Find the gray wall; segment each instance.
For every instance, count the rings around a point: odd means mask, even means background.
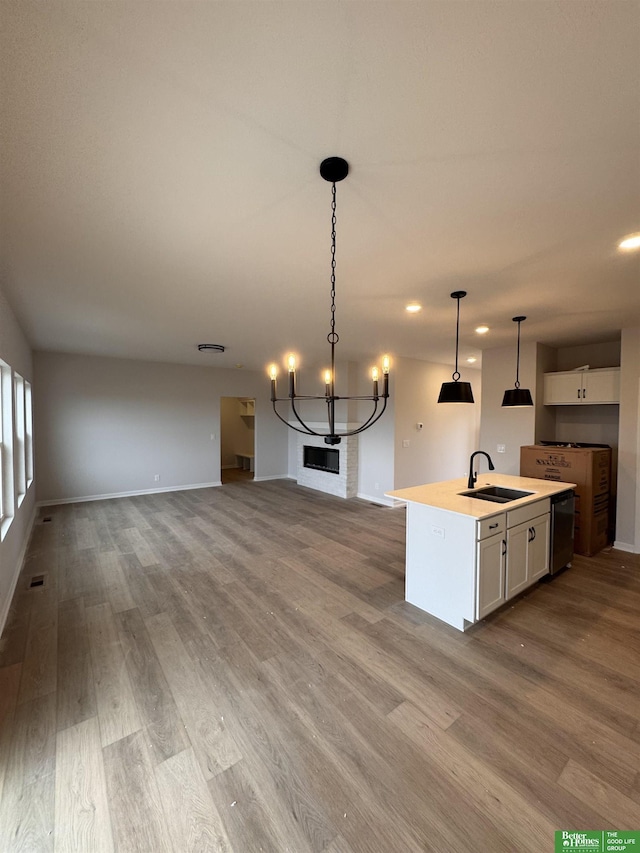
[[[514,346],[483,350],[482,363],[482,382],[483,390],[480,435],[480,447],[491,455],[497,470],[501,473],[519,475],[520,467],[520,446],[534,444],[536,436],[536,407],[514,408],[501,408],[504,391],[514,387],[516,368],[516,355]],[[537,387],[537,343],[522,343],[520,354],[520,382],[522,387],[530,390],[535,404],[542,402],[542,387]],[[506,446],[506,453],[497,453],[498,444]]]
[[[570,370],[589,364],[590,369],[612,367],[620,365],[621,349],[621,340],[600,343],[558,348],[557,353],[557,365],[554,369],[559,371]]]
[[[4,626],[11,598],[20,569],[32,525],[35,508],[35,479],[20,506],[15,508],[15,514],[4,538],[0,543],[0,635]],[[31,349],[3,292],[0,287],[0,358],[33,385],[33,369]]]
[[[268,401],[269,383],[263,373],[43,352],[35,353],[36,392],[35,397],[36,463],[39,473],[37,491],[38,501],[55,501],[220,483],[220,424],[219,401],[221,396],[256,397],[256,479],[286,476],[286,429],[272,415]]]
[[[395,408],[395,489],[458,478],[467,474],[470,454],[479,447],[480,412],[484,395],[480,370],[461,368],[461,380],[471,382],[475,404],[437,404],[441,383],[451,381],[452,367],[444,365],[403,358],[398,360]],[[423,430],[417,430],[417,423],[423,423]],[[407,440],[410,446],[403,446]]]
[[[617,514],[615,545],[640,554],[640,327],[622,330],[621,363],[621,392],[618,457]]]

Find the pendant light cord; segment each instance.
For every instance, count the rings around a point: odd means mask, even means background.
[[[519,369],[520,347],[520,327],[522,321],[518,320],[517,348],[517,364],[516,377],[515,388],[518,389],[520,388],[519,375]]]
[[[452,377],[456,383],[460,378],[460,374],[458,368],[458,360],[459,338],[459,326],[460,304],[460,297],[457,297],[457,310],[456,333],[456,339],[455,362],[455,371]]]

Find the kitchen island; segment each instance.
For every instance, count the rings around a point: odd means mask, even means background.
[[[474,489],[469,489],[465,478],[391,491],[386,495],[407,504],[405,600],[460,630],[464,630],[543,577],[549,570],[550,497],[573,487],[572,483],[554,482],[490,472],[479,476]],[[490,487],[528,493],[499,503],[504,498],[478,495]]]

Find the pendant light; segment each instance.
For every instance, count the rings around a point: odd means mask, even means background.
[[[528,407],[533,406],[533,402],[530,390],[521,388],[519,380],[520,341],[520,323],[527,319],[524,315],[511,318],[513,322],[517,322],[518,326],[517,343],[517,354],[516,377],[515,385],[514,389],[509,389],[504,392],[502,407]]]
[[[324,442],[329,445],[338,445],[343,437],[356,435],[373,426],[385,411],[389,394],[389,379],[390,361],[388,355],[382,358],[381,372],[377,367],[373,367],[371,374],[373,383],[372,394],[357,396],[335,395],[335,347],[339,340],[335,327],[336,239],[336,183],[342,181],[349,173],[349,164],[341,157],[329,157],[320,163],[320,174],[323,179],[332,184],[331,227],[331,299],[330,330],[327,336],[330,347],[330,370],[324,370],[325,393],[321,396],[297,395],[295,381],[296,363],[294,355],[288,356],[288,396],[279,398],[276,393],[277,367],[273,363],[269,369],[271,384],[271,400],[275,415],[290,428],[299,433],[324,438]],[[359,427],[337,432],[335,420],[335,402],[339,400],[371,401],[373,404],[371,413]],[[297,408],[299,401],[322,400],[327,404],[327,418],[328,430],[318,431],[304,422]],[[295,425],[283,417],[277,409],[277,404],[285,401],[289,403],[291,411],[296,421]],[[382,390],[379,389],[380,371],[382,375]]]
[[[460,375],[458,368],[459,332],[460,300],[468,294],[464,291],[455,291],[450,294],[451,298],[456,299],[457,303],[456,340],[455,363],[455,370],[452,376],[453,381],[443,383],[439,394],[438,403],[474,403],[473,393],[469,382],[460,382]]]

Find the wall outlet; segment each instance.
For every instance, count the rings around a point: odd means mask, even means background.
[[[154,476],[154,480],[155,482],[159,482],[160,480],[160,474],[155,474]]]
[[[375,483],[375,490],[378,491],[380,487],[379,484],[380,483]]]
[[[431,534],[434,536],[445,539],[445,530],[444,528],[432,525],[431,528]]]
[[[211,433],[210,436],[210,440],[213,441],[215,440],[215,433]]]
[[[406,439],[404,439],[402,443],[402,445],[404,448],[408,448],[410,445],[410,440]]]
[[[421,431],[423,428],[423,424],[422,422],[418,422],[417,424],[416,422],[416,427],[417,431]]]
[[[497,452],[500,453],[505,453],[506,451],[506,445],[504,444],[497,444]]]

